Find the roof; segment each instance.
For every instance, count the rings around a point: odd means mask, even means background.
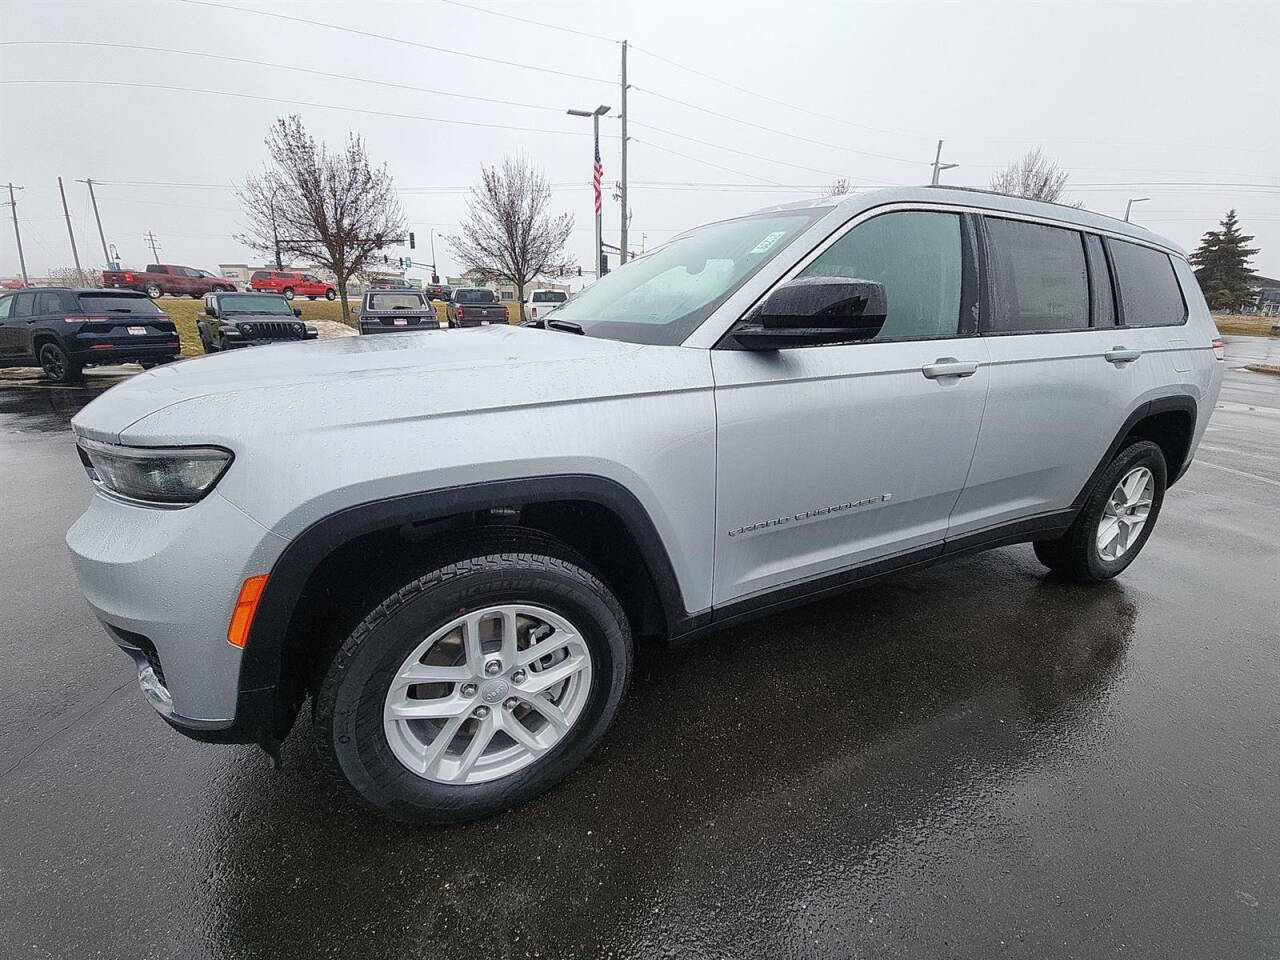
[[[854,194],[839,198],[831,197],[770,207],[757,212],[829,207],[839,211],[843,220],[863,211],[891,203],[922,203],[955,204],[978,209],[1051,219],[1082,228],[1101,231],[1153,244],[1185,257],[1185,251],[1173,242],[1138,225],[1068,205],[1023,199],[976,188],[944,186],[914,186],[891,188]]]

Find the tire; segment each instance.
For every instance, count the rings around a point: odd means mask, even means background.
[[[161,286],[156,283],[148,283],[144,289],[145,294],[152,300],[158,299],[162,296],[164,292]]]
[[[1114,578],[1138,556],[1154,528],[1163,502],[1167,481],[1167,467],[1161,448],[1152,441],[1133,442],[1120,451],[1102,473],[1076,519],[1060,538],[1034,542],[1035,555],[1046,566],[1067,579],[1082,583],[1098,583]],[[1128,491],[1137,491],[1131,503]],[[1139,526],[1137,517],[1146,517]]]
[[[286,299],[292,301],[294,298],[294,290],[290,287],[286,287],[282,292]]]
[[[202,294],[195,292],[193,292],[188,295],[193,299],[198,299],[196,300],[202,299]]]
[[[443,824],[486,817],[533,798],[569,775],[596,747],[621,704],[631,674],[632,646],[628,622],[613,592],[584,567],[540,543],[535,552],[507,551],[507,544],[479,542],[445,556],[455,557],[391,594],[373,608],[340,647],[326,670],[312,707],[317,750],[325,765],[366,801],[394,819],[417,824]],[[534,659],[521,671],[518,662],[501,662],[499,674],[486,676],[490,662],[508,656],[508,649],[487,646],[482,655],[465,657],[464,627],[450,627],[464,617],[483,617],[486,609],[512,604],[535,613],[534,619],[484,619],[487,630],[505,622],[524,624],[524,640],[546,625],[576,637],[563,647],[565,660],[545,665],[557,653]],[[393,689],[405,697],[427,688],[395,684],[403,669],[428,670],[435,650],[448,654],[444,661],[472,671],[469,682],[429,683],[430,691],[450,703],[451,719],[395,721],[383,719]],[[521,698],[522,685],[537,684],[543,670],[567,669],[580,662],[575,674],[550,688],[559,692],[555,715],[569,724],[563,732],[531,704],[542,699],[530,693]],[[442,759],[416,773],[400,758],[416,748],[435,749],[439,740]],[[538,754],[506,734],[508,723],[521,723],[524,738],[549,739]],[[462,773],[480,730],[500,730],[477,751],[470,774]],[[532,734],[525,722],[540,726]]]
[[[210,354],[217,351],[217,347],[214,343],[207,324],[202,321],[197,324],[201,344],[205,354]]]
[[[41,368],[47,377],[55,383],[66,384],[79,381],[81,376],[81,365],[69,357],[64,349],[58,343],[50,341],[42,344],[38,352],[38,358]]]
[[[336,291],[332,289],[328,289],[325,293],[325,299],[331,302],[336,299]]]
[[[311,301],[315,301],[317,299],[316,296],[312,295],[308,295],[307,299]]]

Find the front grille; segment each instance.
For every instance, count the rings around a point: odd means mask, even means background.
[[[239,330],[244,337],[256,340],[301,340],[305,338],[305,327],[301,322],[287,321],[253,321],[239,324]]]

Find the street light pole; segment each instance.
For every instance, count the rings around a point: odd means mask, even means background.
[[[594,250],[595,260],[594,271],[598,279],[603,274],[602,206],[602,202],[596,202],[595,209],[595,246]],[[598,151],[599,137],[599,120],[601,116],[607,114],[611,107],[607,105],[600,105],[593,111],[588,111],[571,109],[566,111],[568,115],[592,118],[595,149]]]
[[[106,264],[109,269],[115,269],[111,257],[108,251],[104,232],[102,226],[93,186],[93,182],[91,178],[86,178],[84,181],[77,181],[85,183],[88,187],[95,219],[99,233]]]
[[[943,144],[942,140],[937,141],[937,147],[935,155],[935,160],[932,165],[933,170],[931,184],[936,186],[939,185],[940,173],[944,170],[957,168],[958,164],[944,164],[940,162],[940,157]]]
[[[1148,197],[1141,197],[1137,198],[1130,198],[1127,203],[1124,218],[1124,222],[1130,222],[1130,216],[1132,207],[1134,203],[1147,201],[1151,198]]]
[[[621,136],[620,189],[621,215],[619,264],[626,264],[628,257],[628,236],[629,218],[627,173],[628,165],[627,100],[628,83],[627,78],[627,60],[628,42],[624,39],[621,45]]]
[[[80,263],[77,250],[64,189],[62,177],[58,176],[58,181],[61,198],[72,251],[77,274],[82,285],[86,283],[85,277]]]

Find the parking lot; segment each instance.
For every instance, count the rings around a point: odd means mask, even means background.
[[[322,776],[301,716],[276,771],[257,748],[202,746],[171,733],[138,695],[132,664],[114,648],[81,599],[62,538],[91,495],[66,428],[70,416],[121,372],[91,372],[85,388],[55,389],[32,375],[0,380],[0,572],[5,617],[0,629],[0,953],[7,957],[847,957],[1028,956],[1259,957],[1280,955],[1280,696],[1280,378],[1241,370],[1246,362],[1280,363],[1280,339],[1229,338],[1227,381],[1195,464],[1169,497],[1150,545],[1122,578],[1097,588],[1076,587],[1046,576],[1028,545],[999,549],[728,631],[685,648],[640,650],[631,694],[603,748],[563,786],[497,819],[444,830],[413,830],[379,819]]]

